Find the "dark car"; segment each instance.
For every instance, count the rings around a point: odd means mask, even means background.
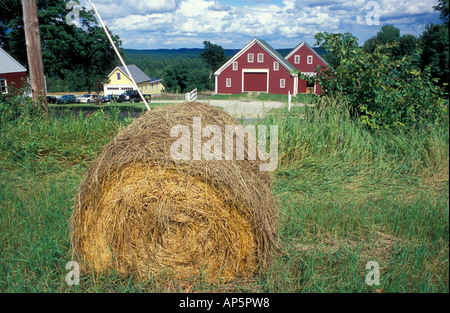
[[[102,103],[106,103],[113,102],[120,103],[124,101],[125,97],[122,95],[107,95],[101,99],[102,101]]]
[[[47,103],[51,103],[53,104],[57,102],[57,97],[53,96],[47,96],[46,99],[47,99]]]
[[[124,100],[123,101],[136,103],[141,102],[141,98],[137,90],[127,90],[129,91],[125,91],[122,95],[124,96]],[[143,94],[143,95],[147,101],[150,101],[151,99],[151,95]]]
[[[57,104],[63,104],[76,103],[77,98],[76,97],[75,95],[64,95],[57,99]]]

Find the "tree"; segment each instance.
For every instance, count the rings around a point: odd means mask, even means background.
[[[449,24],[449,0],[438,0],[438,5],[437,5],[433,7],[435,11],[440,11],[440,19],[445,23]]]
[[[209,75],[210,85],[211,87],[211,78],[213,73],[221,66],[227,61],[227,58],[222,47],[214,44],[208,41],[203,42],[204,46],[204,50],[200,55],[203,60],[207,65],[209,70]]]
[[[363,48],[367,53],[373,53],[377,47],[384,46],[383,51],[391,55],[391,57],[398,60],[402,58],[403,56],[412,54],[416,50],[419,40],[414,35],[406,34],[400,37],[400,30],[392,25],[384,25],[380,31],[378,32],[376,36],[370,38],[364,43]]]
[[[423,51],[421,61],[422,59],[421,68],[423,69],[429,66],[432,74],[432,75],[440,80],[439,84],[442,86],[446,83],[446,91],[449,92],[449,40],[449,32],[447,24],[428,24],[425,30],[421,37],[421,47]]]
[[[66,22],[66,17],[71,11],[66,9],[67,0],[37,0],[38,14],[40,28],[43,63],[46,75],[66,78],[75,71],[79,83],[83,84],[85,88],[89,90],[93,89],[95,83],[100,78],[105,78],[108,73],[117,63],[115,53],[102,29],[98,24],[92,12],[84,8],[80,9],[80,26],[70,25]],[[8,0],[7,5],[5,0],[0,0],[0,44],[23,64],[27,64],[21,7],[21,0]],[[117,36],[112,37],[119,48],[122,44]]]
[[[434,84],[429,67],[421,71],[417,68],[417,64],[420,59],[420,49],[410,55],[406,55],[399,59],[393,59],[387,51],[391,50],[398,43],[390,43],[383,45],[378,45],[372,54],[358,47],[356,38],[350,34],[338,34],[318,33],[315,37],[318,45],[336,56],[339,60],[339,65],[334,68],[320,68],[316,70],[316,78],[324,91],[323,96],[343,96],[347,101],[353,114],[364,124],[372,128],[413,127],[425,121],[441,118],[445,111],[443,107],[442,90]]]

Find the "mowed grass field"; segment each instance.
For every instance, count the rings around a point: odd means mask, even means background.
[[[364,292],[372,293],[449,292],[449,132],[448,121],[405,132],[369,131],[351,119],[345,110],[332,103],[323,108],[293,108],[290,113],[280,110],[256,123],[279,126],[279,167],[273,174],[274,192],[279,200],[281,216],[279,231],[282,248],[267,271],[258,273],[251,279],[237,279],[231,283],[207,282],[200,277],[173,277],[162,275],[144,281],[112,272],[99,274],[85,273],[80,277],[80,285],[67,286],[65,279],[69,271],[64,267],[72,258],[68,224],[77,188],[92,161],[121,128],[126,127],[130,119],[118,120],[117,115],[101,111],[86,117],[68,117],[46,120],[21,119],[0,125],[0,292],[272,292],[276,293],[293,292]],[[372,260],[379,265],[379,285],[367,285],[366,278],[372,269],[365,266]]]

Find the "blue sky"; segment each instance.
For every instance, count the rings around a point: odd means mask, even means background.
[[[439,12],[434,12],[433,7],[438,0],[273,0],[123,0],[119,1],[103,0],[93,0],[106,24],[114,33],[119,35],[125,48],[142,49],[177,48],[202,48],[204,39],[227,48],[240,49],[254,38],[264,39],[275,48],[292,48],[304,40],[313,46],[315,33],[325,31],[330,33],[349,32],[359,39],[360,44],[377,33],[383,25],[389,24],[398,27],[402,34],[412,34],[418,36],[424,31],[426,25],[430,23],[439,23]],[[89,0],[80,0],[81,4],[89,8]]]

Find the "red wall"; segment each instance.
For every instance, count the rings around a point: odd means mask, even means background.
[[[290,75],[289,71],[280,64],[278,72],[273,70],[273,64],[276,60],[256,43],[234,61],[238,61],[238,70],[233,72],[233,65],[232,63],[225,69],[221,72],[217,79],[217,92],[220,93],[227,94],[242,93],[242,70],[257,69],[269,69],[269,88],[268,92],[274,94],[288,94],[288,90],[292,94],[294,90],[294,78]],[[264,53],[264,59],[262,63],[257,62],[257,53]],[[254,59],[253,63],[248,63],[248,53],[254,53]],[[231,77],[231,87],[226,87],[226,79]],[[285,88],[280,88],[280,79],[285,79]]]
[[[27,79],[26,72],[18,72],[16,73],[0,73],[0,79],[6,79],[7,84],[8,92],[11,92],[11,87],[14,85],[15,88],[21,88],[23,83],[27,83]]]
[[[292,55],[286,60],[291,63],[296,69],[302,72],[315,72],[316,66],[326,66],[324,62],[317,57],[308,47],[304,45],[300,48]],[[298,93],[305,93],[307,84],[305,80],[298,79]],[[313,56],[313,60],[312,64],[307,64],[307,58],[308,54]],[[294,59],[295,61],[295,55],[300,55],[300,64],[295,64]],[[316,85],[316,94],[321,94],[322,92],[320,85]]]
[[[291,56],[286,60],[291,63],[296,69],[301,71],[304,72],[314,72],[315,70],[317,65],[324,66],[326,66],[324,62],[317,57],[308,47],[304,45],[299,49]],[[313,58],[313,63],[311,64],[307,64],[307,56],[312,54]],[[300,55],[300,64],[295,64],[294,61],[295,55]]]

